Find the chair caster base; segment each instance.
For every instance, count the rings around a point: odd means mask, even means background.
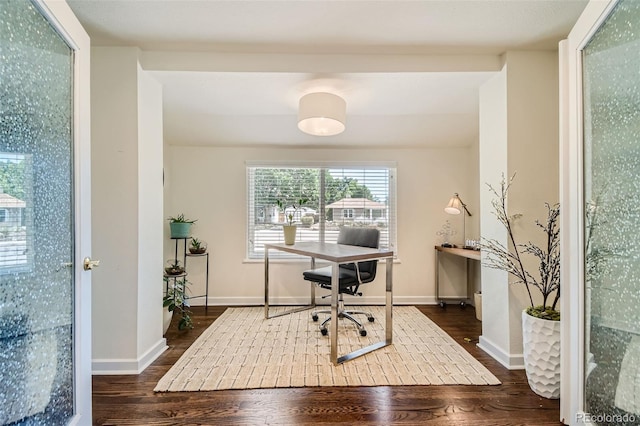
[[[348,311],[344,310],[344,306],[341,299],[338,311],[338,320],[342,320],[345,319],[353,322],[356,327],[359,334],[364,337],[368,334],[362,322],[358,321],[353,315],[357,314],[366,316],[369,322],[373,322],[376,320],[370,312],[360,311]],[[327,327],[332,317],[328,317],[319,326],[320,331],[323,336],[327,336],[329,331]],[[319,314],[331,314],[331,311],[327,310],[311,311],[311,318],[316,323],[319,319]]]

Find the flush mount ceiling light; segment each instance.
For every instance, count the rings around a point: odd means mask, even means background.
[[[305,133],[317,136],[330,136],[340,134],[345,130],[346,114],[346,103],[344,99],[334,94],[324,92],[308,93],[300,99],[298,115],[298,128]]]

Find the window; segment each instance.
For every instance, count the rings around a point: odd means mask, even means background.
[[[264,244],[284,242],[282,226],[290,215],[298,227],[296,241],[313,241],[336,242],[340,226],[375,227],[381,231],[380,247],[395,249],[396,235],[395,168],[386,166],[373,166],[333,167],[329,166],[309,167],[287,165],[279,166],[247,165],[248,203],[248,259],[260,259],[264,258]],[[269,256],[288,258],[298,257],[274,250]],[[297,205],[301,198],[309,200],[302,206]],[[278,208],[278,200],[282,201],[284,209]]]
[[[33,168],[31,155],[5,152],[0,152],[0,274],[21,272],[28,270],[33,264],[33,245],[34,237],[33,214]]]
[[[343,209],[343,218],[348,219],[353,219],[354,217],[354,210],[352,209]]]

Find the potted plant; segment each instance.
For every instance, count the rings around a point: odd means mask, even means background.
[[[170,279],[165,277],[166,293],[163,299],[163,306],[171,315],[176,312],[180,315],[178,326],[179,330],[189,329],[193,328],[193,322],[191,316],[190,306],[188,300],[188,285],[190,284],[185,278],[179,279]]]
[[[487,255],[485,265],[492,268],[506,271],[517,279],[513,282],[524,284],[529,296],[530,306],[522,312],[523,342],[523,354],[528,382],[533,391],[541,396],[549,398],[559,398],[560,386],[560,313],[556,308],[560,295],[560,265],[559,220],[560,208],[558,204],[552,205],[547,204],[547,217],[545,222],[535,221],[536,226],[545,234],[545,245],[540,247],[530,242],[522,244],[515,242],[513,224],[522,214],[509,215],[506,208],[508,191],[515,175],[506,183],[503,177],[499,194],[491,185],[487,185],[497,198],[492,201],[494,214],[507,231],[508,248],[494,239],[485,240],[481,247]],[[538,273],[532,274],[524,266],[524,255],[534,256],[538,265]],[[535,289],[542,295],[542,305],[536,305],[532,293]]]
[[[295,202],[287,206],[281,199],[276,200],[277,207],[284,212],[286,222],[283,226],[285,244],[290,245],[294,245],[297,229],[297,227],[294,222],[295,213],[299,210],[308,202],[308,198],[302,197]],[[290,209],[288,213],[286,211],[287,207]]]
[[[167,261],[167,265],[165,268],[165,274],[169,276],[175,276],[183,274],[185,271],[184,267],[181,264],[179,260],[175,259],[171,259]]]
[[[191,254],[202,254],[206,252],[207,248],[207,244],[203,241],[198,238],[194,237],[193,237],[189,246],[189,250]]]
[[[180,215],[173,217],[168,218],[170,226],[170,230],[171,238],[189,238],[192,226],[197,220],[186,219],[184,214],[180,214]]]

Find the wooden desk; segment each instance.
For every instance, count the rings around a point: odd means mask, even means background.
[[[315,269],[315,259],[321,259],[332,263],[331,303],[331,317],[330,336],[331,346],[330,359],[336,365],[388,345],[392,344],[392,281],[393,251],[375,249],[348,245],[314,242],[300,242],[293,245],[277,244],[265,244],[265,318],[269,318],[308,309],[315,307],[315,284],[311,282],[311,300],[309,305],[292,309],[278,315],[269,316],[269,250],[272,249],[311,257],[311,269]],[[386,259],[386,293],[385,310],[386,314],[385,327],[385,340],[368,346],[339,357],[337,336],[338,330],[338,268],[340,264],[374,260]]]
[[[467,300],[471,300],[473,291],[470,292],[469,277],[468,279],[469,271],[469,260],[481,261],[481,256],[480,251],[458,248],[448,248],[440,246],[435,246],[435,273],[436,295],[436,299],[441,307],[445,307],[445,299],[453,299],[460,300],[461,307],[465,305]],[[455,297],[440,297],[439,278],[440,261],[439,257],[441,253],[445,253],[451,255],[466,258],[467,291],[467,295],[466,299]]]

